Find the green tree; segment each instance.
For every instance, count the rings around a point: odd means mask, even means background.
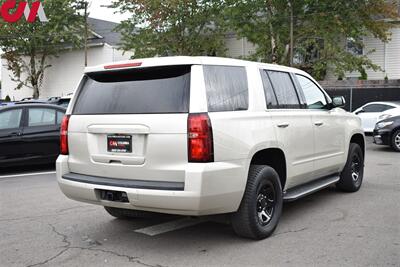
[[[392,25],[382,18],[395,18],[397,14],[395,6],[386,0],[356,0],[352,1],[340,0],[305,0],[301,1],[287,0],[228,0],[229,7],[226,11],[231,25],[239,37],[245,37],[257,46],[256,52],[250,58],[266,62],[275,62],[280,64],[289,65],[290,61],[290,22],[293,17],[293,24],[294,60],[298,67],[302,68],[311,73],[320,79],[324,78],[327,68],[332,66],[337,77],[343,77],[346,71],[357,71],[364,74],[366,68],[378,69],[379,67],[373,64],[366,55],[374,51],[367,51],[362,55],[356,55],[346,49],[346,40],[350,40],[355,47],[363,47],[362,36],[372,35],[387,43],[390,37],[389,30]]]
[[[58,56],[61,51],[78,47],[82,45],[84,23],[84,19],[78,15],[77,11],[82,1],[76,0],[47,0],[42,2],[47,17],[49,22],[41,22],[37,19],[32,23],[28,23],[23,15],[19,22],[13,23],[1,22],[0,33],[0,47],[3,51],[3,58],[7,59],[8,68],[12,73],[11,79],[17,83],[17,90],[24,86],[33,89],[33,97],[38,98],[40,94],[40,90],[46,70],[51,66],[48,62],[50,58]],[[6,0],[0,2],[3,4]]]
[[[167,1],[159,0],[121,0],[119,1],[113,1],[111,7],[118,8],[121,13],[131,13],[132,17],[122,22],[117,29],[122,35],[122,48],[125,50],[131,50],[135,51],[135,57],[145,57],[171,55],[225,55],[224,35],[227,31],[224,27],[224,20],[221,14],[225,6],[223,1],[213,0],[171,0]]]

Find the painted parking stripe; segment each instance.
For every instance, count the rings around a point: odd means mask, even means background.
[[[150,236],[154,236],[172,231],[173,231],[191,226],[206,222],[209,219],[205,218],[182,218],[184,219],[180,219],[160,224],[135,230],[135,232],[143,234]]]
[[[6,175],[0,176],[0,179],[12,178],[19,177],[26,177],[31,176],[44,175],[53,174],[57,173],[54,171],[50,171],[52,172],[44,172],[28,173],[12,175]]]

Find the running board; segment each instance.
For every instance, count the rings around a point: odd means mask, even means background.
[[[294,201],[298,199],[308,195],[325,188],[338,182],[340,178],[338,174],[334,174],[336,175],[329,176],[322,178],[316,180],[290,189],[284,192],[284,198],[283,196],[284,201],[289,202]]]

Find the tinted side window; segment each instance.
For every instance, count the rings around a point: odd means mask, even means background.
[[[308,78],[304,76],[300,75],[296,75],[297,78],[300,84],[304,94],[306,101],[308,110],[309,109],[325,109],[327,104],[326,98],[324,94],[314,82]]]
[[[10,129],[17,128],[20,126],[21,119],[22,115],[22,109],[12,109],[14,110],[5,111],[0,113],[0,130]]]
[[[394,109],[395,107],[387,105],[382,105],[384,106],[382,112],[388,110]]]
[[[265,70],[260,70],[263,83],[264,91],[266,100],[266,104],[268,109],[274,109],[278,108],[278,104],[277,99],[270,80]]]
[[[29,127],[40,126],[46,126],[55,125],[56,123],[56,112],[54,109],[40,108],[30,108],[29,111],[29,116],[28,125]]]
[[[289,74],[289,73],[284,72],[272,71],[268,71],[269,76],[271,80],[278,102],[279,108],[294,109],[300,108],[300,104],[298,96],[296,90]]]
[[[363,111],[367,113],[378,112],[382,112],[389,109],[387,105],[379,104],[372,104],[365,106],[363,109]]]
[[[248,109],[248,83],[246,71],[244,67],[218,66],[204,66],[204,74],[208,105],[208,111],[211,112],[225,111],[246,110]]]

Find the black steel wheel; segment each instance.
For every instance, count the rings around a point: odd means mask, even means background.
[[[349,152],[346,164],[341,174],[339,182],[337,183],[337,187],[342,190],[346,192],[355,192],[359,190],[362,184],[364,171],[364,155],[362,150],[360,146],[355,143],[351,143],[349,148]]]
[[[257,213],[260,225],[264,226],[269,224],[273,216],[274,211],[275,209],[276,195],[274,187],[271,182],[268,181],[267,183],[262,186],[259,187],[257,201],[256,210],[257,208]]]
[[[240,236],[257,240],[267,238],[273,233],[277,226],[281,215],[283,202],[283,193],[279,177],[276,171],[271,167],[263,165],[251,165],[245,192],[238,211],[232,215],[231,219],[233,228],[236,234]]]

